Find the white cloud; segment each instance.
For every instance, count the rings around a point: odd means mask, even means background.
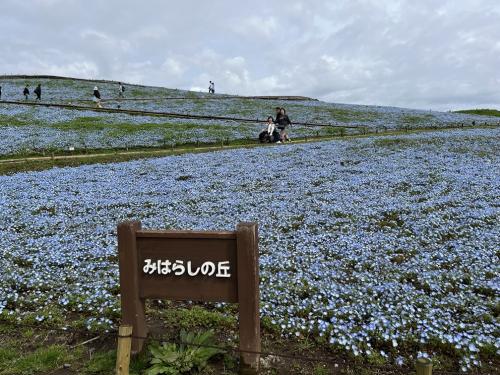
[[[56,65],[44,63],[45,69],[42,70],[46,70],[52,75],[58,75],[74,77],[95,77],[99,75],[99,70],[96,64],[92,62],[84,61],[75,62],[63,65]]]
[[[131,46],[129,41],[106,33],[101,31],[90,29],[85,29],[80,32],[80,36],[83,41],[89,45],[92,46],[104,48],[112,50],[120,50],[124,52],[130,51]]]
[[[263,16],[251,16],[245,19],[244,19],[233,25],[233,30],[242,35],[247,37],[250,36],[259,36],[268,38],[273,36],[278,29],[278,23],[276,19],[273,15],[267,15]]]
[[[166,71],[170,74],[178,77],[182,75],[185,71],[186,70],[184,66],[178,61],[172,58],[167,58],[162,65],[162,69]]]

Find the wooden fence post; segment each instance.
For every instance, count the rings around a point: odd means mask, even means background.
[[[118,225],[117,231],[118,233],[118,246],[120,269],[120,284],[121,302],[122,320],[123,324],[133,326],[134,334],[140,337],[132,339],[132,350],[135,354],[140,352],[148,332],[145,315],[145,304],[144,300],[140,298],[139,287],[139,272],[136,241],[136,232],[141,229],[141,223],[136,221],[131,222],[124,222]]]
[[[124,325],[119,327],[119,331],[116,362],[116,375],[129,375],[129,370],[131,350],[132,333],[133,327],[129,325]]]
[[[426,358],[418,358],[416,362],[416,374],[419,375],[432,375],[432,362],[430,359]]]
[[[260,355],[256,353],[261,351],[260,332],[259,301],[260,301],[259,288],[258,245],[258,229],[256,223],[240,223],[237,227],[237,249],[238,279],[239,319],[240,347],[240,374],[257,374],[259,370],[260,360]]]

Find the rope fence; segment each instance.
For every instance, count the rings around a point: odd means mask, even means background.
[[[264,124],[267,121],[263,119],[255,119],[231,117],[203,115],[187,114],[166,112],[144,111],[140,110],[107,108],[100,108],[88,106],[65,104],[28,102],[10,101],[0,101],[0,104],[41,107],[69,109],[83,111],[89,111],[109,113],[121,113],[133,115],[164,117],[183,119],[212,120],[252,123]],[[366,126],[358,125],[345,125],[320,123],[298,122],[293,122],[292,125],[297,125],[307,127],[328,127],[339,128],[362,129],[368,128]]]

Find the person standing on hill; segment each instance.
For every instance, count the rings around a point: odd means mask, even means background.
[[[93,100],[96,104],[97,109],[98,108],[102,108],[101,101],[101,95],[97,86],[94,87],[93,96]]]
[[[281,107],[276,107],[275,110],[276,111],[275,118],[275,124],[278,124],[278,121],[281,115]]]
[[[276,119],[275,122],[277,125],[277,127],[280,131],[280,138],[281,142],[291,141],[287,133],[286,128],[292,124],[286,112],[285,108],[280,108],[279,114],[278,114]]]
[[[38,84],[34,91],[34,92],[36,95],[36,100],[41,101],[41,92],[42,94],[41,88],[41,84]]]
[[[26,85],[23,91],[23,94],[25,98],[26,101],[27,99],[28,101],[30,92],[29,89],[29,85]]]
[[[0,86],[0,99],[1,101],[2,93],[2,86]]]
[[[122,98],[124,97],[124,93],[125,89],[124,85],[120,82],[119,83],[119,97]]]

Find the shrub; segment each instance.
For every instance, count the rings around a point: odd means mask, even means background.
[[[182,329],[180,336],[180,344],[170,343],[164,343],[161,345],[150,347],[150,351],[153,357],[151,361],[152,366],[146,372],[147,375],[152,375],[163,374],[170,375],[191,373],[193,371],[200,371],[206,367],[209,359],[218,354],[223,353],[222,350],[207,346],[212,346],[214,342],[214,335],[212,329],[203,333],[188,333]]]

